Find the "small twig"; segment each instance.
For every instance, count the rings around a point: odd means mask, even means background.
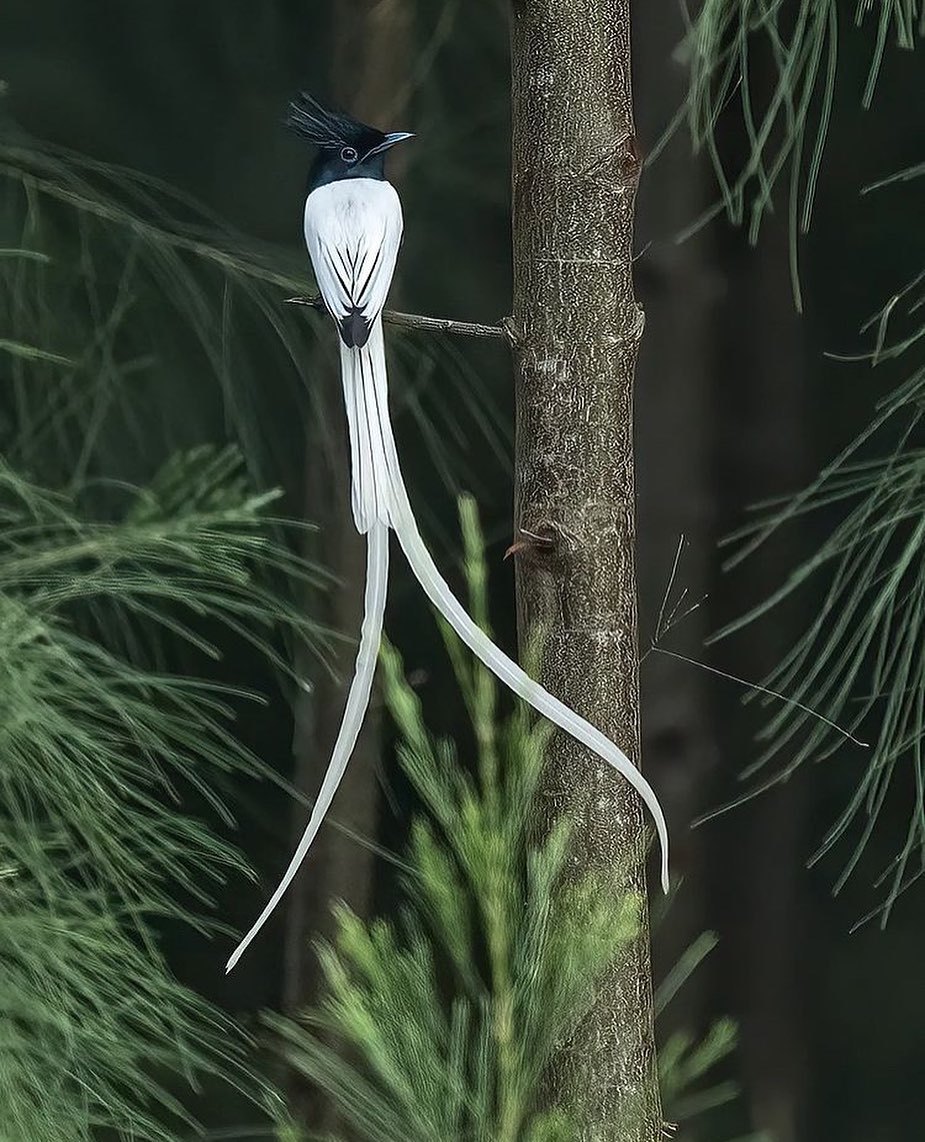
[[[547,555],[555,548],[555,539],[549,534],[543,535],[520,527],[519,534],[526,538],[514,541],[507,549],[503,557],[505,561],[510,557],[526,551]]]
[[[811,707],[781,693],[712,666],[699,660],[663,647],[660,642],[673,628],[701,606],[707,596],[692,605],[678,617],[678,613],[688,592],[687,588],[683,589],[666,622],[666,611],[678,572],[682,554],[686,545],[685,536],[681,534],[656,624],[656,630],[649,647],[640,657],[640,664],[653,652],[699,668],[713,675],[738,684],[746,688],[766,695],[798,709],[828,726],[849,741],[862,748],[869,748],[869,743],[862,741],[853,734]]]
[[[828,726],[847,740],[862,748],[869,748],[869,743],[859,739],[850,732],[812,708],[781,693],[709,665],[701,661],[667,649],[654,643],[650,646],[652,651],[706,671],[711,674],[730,681],[778,700],[785,704],[796,708]]]
[[[465,322],[449,319],[432,317],[395,311],[385,310],[382,315],[384,321],[390,324],[430,332],[441,332],[459,336],[512,339],[512,334],[507,325],[492,325]],[[320,297],[292,297],[286,299],[287,303],[306,306],[319,310],[324,310],[324,303]]]
[[[685,537],[681,532],[667,586],[664,593],[656,624],[655,634],[652,640],[653,645],[659,641],[663,633],[663,624],[666,608],[673,589],[685,543]]]

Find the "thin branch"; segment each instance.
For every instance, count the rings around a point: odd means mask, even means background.
[[[682,555],[686,545],[685,536],[681,534],[656,625],[656,630],[649,647],[639,658],[640,666],[653,651],[692,666],[698,667],[716,676],[736,683],[750,690],[765,694],[800,710],[828,726],[856,745],[867,749],[870,744],[859,739],[850,732],[812,708],[782,693],[724,671],[701,661],[663,647],[660,642],[672,629],[702,605],[707,596],[695,603],[678,617],[677,613],[688,593],[687,587],[683,589],[666,622],[665,615],[678,572]]]
[[[445,333],[461,336],[489,338],[504,338],[510,341],[514,340],[513,332],[506,321],[498,325],[462,322],[451,319],[432,317],[395,311],[385,310],[382,315],[385,322],[394,325],[429,332]],[[323,299],[316,297],[293,297],[286,299],[287,303],[305,306],[318,310],[324,310]]]
[[[861,740],[850,732],[812,708],[779,692],[742,678],[677,652],[672,651],[653,643],[651,649],[655,652],[702,669],[716,676],[736,683],[779,700],[785,704],[796,708],[823,723],[854,744],[863,748],[869,748],[869,743]]]

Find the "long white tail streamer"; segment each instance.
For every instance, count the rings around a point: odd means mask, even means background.
[[[418,530],[400,469],[388,409],[387,378],[381,316],[373,323],[367,343],[361,348],[341,347],[342,376],[352,456],[352,507],[358,531],[368,534],[365,611],[354,677],[350,686],[342,725],[310,821],[283,877],[260,916],[229,959],[225,972],[231,970],[268,919],[294,878],[318,832],[348,764],[368,706],[381,638],[388,577],[388,527],[392,526],[412,570],[430,600],[476,657],[519,697],[606,761],[638,792],[654,818],[661,849],[661,885],[667,894],[669,846],[666,819],[653,789],[630,759],[599,730],[547,691],[492,642],[467,613],[438,570]]]
[[[387,590],[389,543],[388,526],[383,523],[375,523],[369,530],[367,540],[367,577],[365,591],[365,610],[354,674],[349,690],[343,719],[329,765],[307,826],[285,873],[263,911],[228,960],[226,973],[231,971],[272,913],[297,873],[315,838],[342,779],[357,739],[369,702],[381,640]]]
[[[641,772],[624,753],[598,729],[550,693],[493,643],[471,618],[438,570],[419,532],[401,472],[388,411],[385,383],[368,386],[378,406],[367,422],[375,423],[382,433],[382,453],[386,470],[378,477],[380,481],[387,479],[390,489],[390,521],[411,568],[433,606],[441,613],[460,638],[486,667],[518,696],[560,728],[597,754],[623,776],[638,793],[654,819],[661,849],[661,885],[666,894],[669,890],[668,854],[669,848],[667,824],[656,794]],[[384,347],[380,358],[374,353],[374,371],[385,377]],[[377,323],[377,344],[382,345],[381,318]]]
[[[666,821],[655,792],[639,770],[624,753],[600,731],[533,680],[478,627],[459,602],[437,568],[417,528],[404,487],[396,467],[398,483],[395,489],[396,500],[393,525],[409,564],[432,604],[441,613],[457,634],[483,664],[517,695],[559,727],[597,754],[623,776],[639,794],[654,818],[661,849],[661,884],[665,893],[669,891],[668,858],[669,847]]]

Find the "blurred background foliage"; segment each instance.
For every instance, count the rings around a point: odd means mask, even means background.
[[[231,940],[185,923],[214,859],[224,872],[207,884],[212,917],[244,927],[283,865],[304,808],[282,785],[310,797],[326,755],[327,715],[356,631],[357,558],[350,533],[333,343],[320,321],[284,300],[312,288],[299,232],[307,155],[278,125],[287,100],[300,85],[337,98],[384,126],[418,133],[395,173],[406,212],[406,235],[395,296],[404,309],[488,321],[506,314],[510,297],[507,5],[500,0],[272,0],[184,5],[158,0],[6,0],[0,15],[0,436],[8,474],[4,523],[19,560],[19,532],[57,547],[124,536],[130,572],[113,553],[95,582],[90,565],[61,563],[50,583],[3,581],[3,610],[93,648],[94,666],[205,680],[266,695],[266,705],[234,699],[234,737],[221,733],[221,766],[189,759],[187,776],[210,771],[238,820],[235,834],[202,788],[181,791],[185,810],[209,823],[191,885],[145,877],[143,917],[100,909],[130,878],[87,879],[88,838],[72,870],[53,836],[22,838],[4,822],[4,912],[48,909],[64,876],[73,912],[58,917],[71,1003],[89,968],[111,978],[118,1013],[128,974],[182,1025],[117,1025],[139,1042],[114,1085],[149,1082],[153,1115],[190,1067],[215,1078],[240,1066],[185,1038],[212,1003],[251,1022],[263,1007],[293,1011],[318,999],[319,977],[307,938],[330,935],[329,900],[342,897],[360,916],[395,904],[394,859],[417,799],[394,757],[394,723],[374,720],[321,852],[274,929],[225,981],[219,972]],[[921,679],[914,633],[921,598],[914,427],[922,349],[914,285],[925,263],[921,178],[863,191],[895,172],[920,168],[925,130],[922,54],[895,45],[922,15],[914,0],[868,4],[707,0],[692,13],[700,37],[680,48],[687,26],[678,5],[634,4],[637,125],[642,153],[659,152],[644,174],[639,201],[637,287],[648,318],[636,389],[645,761],[672,819],[682,890],[656,928],[656,963],[664,979],[707,929],[720,940],[662,1016],[662,1041],[696,1042],[728,1015],[739,1025],[739,1049],[718,1063],[743,1092],[704,1128],[682,1124],[682,1137],[707,1140],[762,1129],[780,1140],[911,1139],[924,1112],[919,1035],[925,1000],[915,984],[924,932],[920,884],[900,897],[884,933],[871,923],[847,932],[884,899],[874,883],[921,832],[915,744]],[[847,636],[870,614],[865,594],[890,581],[895,550],[910,552],[880,624],[908,634],[903,654],[862,660],[832,716],[849,725],[863,706],[872,752],[841,742],[823,764],[795,769],[794,759],[827,752],[813,725],[795,726],[778,759],[790,780],[691,831],[689,824],[741,794],[740,775],[762,757],[764,715],[738,685],[685,662],[691,658],[752,681],[767,677],[813,630],[838,571],[825,570],[716,646],[705,641],[775,595],[797,567],[859,554],[833,537],[844,518],[863,540],[868,516],[838,493],[877,496],[884,469],[857,469],[813,494],[818,511],[786,514],[755,556],[724,572],[718,542],[747,523],[747,507],[803,489],[868,426],[880,399],[904,384],[905,413],[850,455],[860,464],[900,455],[907,494],[883,509],[900,529],[866,578]],[[510,540],[512,397],[504,347],[392,330],[393,400],[412,499],[448,570],[458,561],[456,492],[474,493],[486,533],[491,611],[500,640],[514,643],[511,577],[501,557]],[[392,588],[387,626],[435,734],[452,736],[465,756],[472,731],[439,638],[400,569]],[[35,1093],[1,1070],[0,1109],[11,1138],[84,1137],[90,1127],[125,1128],[117,1117],[35,1120]],[[51,978],[32,976],[31,1026],[4,1005],[4,1032],[94,1058],[50,999]],[[804,867],[861,789],[872,758],[877,820],[841,893],[831,896],[866,822],[846,822],[852,844]],[[260,1138],[262,1116],[207,1082],[194,1110],[218,1137]],[[256,529],[279,555],[264,593],[245,599],[222,544],[249,545]],[[201,562],[207,615],[162,594],[192,556]],[[172,485],[157,545],[138,545],[150,496],[124,490]],[[5,952],[0,1004],[26,995],[19,974],[27,946]],[[884,689],[916,695],[886,719],[893,738],[876,738],[882,716],[866,699]],[[706,151],[695,157],[684,124],[664,140],[686,99],[691,65],[695,80],[688,124]],[[305,1115],[322,1116],[310,1087],[276,1074]],[[775,684],[814,706],[834,698],[785,674]],[[809,102],[775,100],[782,74],[812,86]],[[697,608],[666,632],[661,608],[683,534],[668,616]],[[246,640],[256,610],[278,626],[261,647]],[[150,711],[163,707],[151,678],[131,675]],[[101,927],[95,962],[79,950],[93,915]],[[246,880],[231,842],[253,859],[261,883]],[[803,126],[802,153],[780,142],[796,121]],[[42,828],[72,826],[42,802]],[[762,219],[756,249],[736,222]],[[314,521],[321,530],[287,529],[275,517]],[[189,490],[205,486],[220,496],[189,506]],[[257,493],[276,486],[283,494],[270,510]],[[886,305],[890,322],[860,331]]]

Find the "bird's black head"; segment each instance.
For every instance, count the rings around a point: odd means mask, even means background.
[[[325,108],[304,91],[291,102],[285,124],[301,137],[319,148],[319,153],[312,167],[309,178],[309,191],[331,182],[349,178],[363,178],[384,179],[384,153],[395,144],[411,137],[407,132],[384,133],[344,115]]]

